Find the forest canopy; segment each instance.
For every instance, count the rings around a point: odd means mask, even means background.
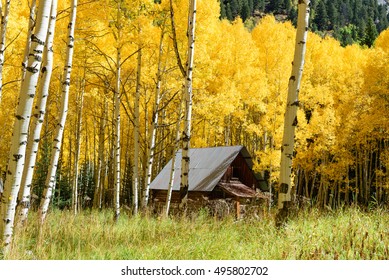
[[[379,33],[386,29],[389,25],[389,5],[388,1],[366,0],[349,0],[345,1],[333,0],[311,0],[311,15],[310,26],[311,30],[323,36],[331,36],[339,40],[343,46],[349,45],[355,43],[366,45],[370,47]],[[276,0],[272,1],[262,0],[220,0],[221,13],[220,18],[225,18],[231,21],[240,16],[247,26],[251,27],[262,17],[267,14],[273,14],[280,20],[290,20],[296,25],[297,12],[296,1],[290,0]]]

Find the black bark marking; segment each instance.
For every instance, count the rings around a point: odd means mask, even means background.
[[[26,70],[29,72],[33,73],[37,73],[38,71],[38,69],[34,67],[26,67]]]
[[[31,41],[34,42],[39,43],[37,44],[44,45],[45,43],[45,42],[41,40],[33,34],[31,36]]]
[[[187,196],[188,192],[188,186],[186,185],[187,186],[182,186],[180,189],[180,201],[181,201]]]
[[[295,76],[291,76],[289,80],[292,80],[294,83],[296,80]]]
[[[292,126],[297,126],[298,124],[297,116],[296,116],[292,124]]]
[[[190,157],[188,156],[184,157],[181,158],[186,162],[189,162],[190,161]]]
[[[39,62],[43,61],[42,60],[42,56],[38,55],[34,55],[34,59]]]
[[[300,104],[301,103],[297,100],[293,102],[290,106],[299,106]]]
[[[13,156],[15,160],[16,161],[17,161],[21,158],[24,157],[20,154],[14,154]]]

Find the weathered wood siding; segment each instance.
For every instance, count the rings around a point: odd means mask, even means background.
[[[259,188],[259,184],[253,173],[253,172],[247,164],[241,153],[238,154],[238,155],[232,163],[231,165],[233,169],[233,177],[237,177],[242,183],[251,188]]]

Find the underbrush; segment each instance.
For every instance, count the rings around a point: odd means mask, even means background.
[[[230,260],[265,259],[274,260],[297,259],[389,259],[389,213],[385,210],[377,210],[364,212],[356,208],[351,208],[335,212],[322,212],[316,209],[306,210],[293,217],[283,229],[276,229],[273,214],[266,214],[261,220],[247,219],[236,221],[232,216],[219,220],[209,216],[204,212],[188,217],[173,217],[164,219],[156,217],[130,217],[122,215],[116,224],[113,223],[113,214],[108,210],[100,212],[86,211],[76,216],[70,212],[55,210],[50,213],[43,227],[39,229],[36,214],[31,212],[28,225],[23,229],[16,230],[11,250],[5,259],[75,260],[79,259],[88,260],[115,259],[144,260]]]

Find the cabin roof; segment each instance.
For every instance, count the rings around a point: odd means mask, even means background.
[[[189,191],[203,191],[208,192],[212,191],[219,182],[227,169],[238,155],[240,153],[242,157],[243,157],[251,170],[253,166],[253,163],[250,155],[244,146],[228,146],[226,147],[200,148],[191,148],[189,151],[190,162],[189,179]],[[157,176],[150,185],[150,189],[159,190],[167,190],[169,182],[172,162],[172,159],[168,163]],[[175,168],[175,177],[173,187],[173,191],[178,191],[180,188],[180,181],[181,167],[182,151],[180,150],[176,153]]]

